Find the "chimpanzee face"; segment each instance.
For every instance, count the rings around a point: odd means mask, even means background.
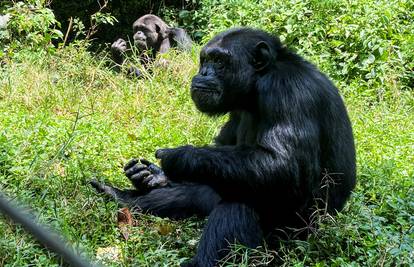
[[[145,23],[139,19],[133,23],[133,28],[134,36],[133,34],[134,43],[140,51],[145,50],[152,49],[156,48],[158,44],[162,41],[162,30],[158,23],[148,19],[145,20]]]
[[[227,45],[221,40],[213,40],[206,45],[202,50],[200,54],[200,68],[198,74],[193,77],[191,88],[191,96],[196,105],[199,110],[208,114],[220,114],[239,109],[243,109],[254,100],[248,98],[255,89],[255,83],[259,71],[264,70],[256,64],[258,58],[263,58],[263,55],[259,55],[257,44],[244,44],[242,36],[232,36],[231,45]]]
[[[161,19],[155,16],[150,15],[146,15],[136,20],[132,26],[134,34],[134,43],[140,51],[151,49],[157,49],[160,44],[167,34],[166,32],[168,27]]]

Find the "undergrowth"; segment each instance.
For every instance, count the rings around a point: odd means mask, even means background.
[[[89,43],[77,42],[65,47],[53,48],[41,41],[41,48],[35,49],[20,42],[19,50],[10,38],[1,57],[0,77],[0,190],[35,213],[38,219],[62,234],[71,245],[90,259],[111,266],[175,266],[194,254],[204,221],[193,218],[179,222],[136,213],[136,226],[132,228],[128,240],[122,237],[116,222],[117,205],[96,194],[87,183],[93,178],[101,179],[121,187],[130,186],[122,171],[123,164],[132,157],[142,157],[154,160],[154,149],[188,144],[201,145],[210,143],[226,117],[212,118],[198,113],[189,96],[190,79],[197,72],[199,45],[190,53],[171,52],[164,56],[169,63],[167,67],[156,66],[141,79],[129,78],[110,69],[107,54],[92,55],[87,49]],[[412,25],[395,13],[389,14],[390,18],[399,18],[398,24],[386,32],[381,24],[369,23],[368,11],[355,12],[354,2],[306,1],[290,1],[292,5],[275,15],[265,13],[252,26],[260,26],[261,20],[271,19],[266,29],[271,30],[273,23],[281,23],[277,16],[289,17],[290,13],[306,15],[310,5],[324,5],[319,9],[331,11],[326,14],[330,26],[315,19],[308,23],[307,16],[301,17],[300,24],[283,38],[301,54],[315,62],[332,77],[343,95],[352,121],[357,148],[358,184],[345,209],[337,217],[322,216],[320,227],[305,241],[290,240],[282,243],[277,251],[260,248],[253,250],[235,246],[231,255],[221,264],[225,266],[259,266],[272,260],[282,266],[414,266],[414,94],[409,71],[412,66],[412,54],[407,52],[413,36],[404,31]],[[0,217],[0,266],[60,266],[60,262],[21,228],[6,218]],[[366,31],[390,51],[385,58],[375,56],[374,62],[370,59],[370,45],[361,41],[366,38],[352,30],[344,43],[333,44],[329,36],[346,34],[346,27],[330,33],[333,20],[341,21],[351,28],[365,24]],[[225,20],[221,26],[214,16],[225,15],[234,20],[233,10],[211,16],[211,34],[228,26]],[[412,8],[408,1],[399,1],[395,7],[381,1],[385,11],[402,7]],[[256,2],[247,2],[236,7],[243,10]],[[401,56],[396,57],[390,49],[394,44]],[[270,1],[263,1],[264,7],[275,10]],[[377,13],[371,13],[375,19],[380,8],[369,4]],[[352,42],[361,46],[350,51]],[[367,69],[362,68],[365,59],[369,60]],[[357,53],[357,59],[350,59],[352,53]],[[324,36],[328,39],[319,39],[314,36]],[[369,75],[374,68],[376,76]],[[252,15],[242,13],[247,17],[256,18]],[[295,22],[299,17],[291,16]],[[348,72],[343,69],[347,64]]]

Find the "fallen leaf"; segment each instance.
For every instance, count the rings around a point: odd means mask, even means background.
[[[128,208],[123,208],[119,210],[118,211],[117,216],[117,220],[119,231],[120,229],[121,234],[125,240],[128,240],[131,229],[129,229],[133,226],[133,222],[132,215]]]
[[[119,210],[118,211],[118,225],[120,224],[124,224],[131,225],[132,227],[133,222],[132,215],[128,208],[127,209],[126,207]]]

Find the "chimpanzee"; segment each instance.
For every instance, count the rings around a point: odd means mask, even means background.
[[[342,99],[333,83],[313,65],[281,44],[278,38],[260,30],[248,28],[235,28],[215,36],[200,52],[200,71],[192,78],[191,97],[200,111],[212,115],[230,113],[229,119],[215,139],[215,144],[199,147],[189,145],[156,150],[156,156],[160,161],[162,169],[145,160],[132,160],[125,167],[125,173],[136,189],[123,191],[95,180],[91,182],[97,190],[113,197],[120,202],[159,216],[175,218],[187,217],[194,214],[208,217],[195,257],[185,266],[213,266],[228,253],[229,243],[240,243],[249,247],[257,247],[264,239],[270,242],[283,238],[280,232],[306,228],[316,210],[321,209],[334,214],[342,209],[355,185],[356,165],[354,142],[350,121]]]
[[[133,24],[133,37],[135,46],[142,52],[147,51],[147,57],[142,56],[141,61],[144,65],[154,58],[157,53],[166,53],[172,46],[182,50],[187,50],[191,49],[192,43],[191,39],[185,31],[184,29],[178,28],[171,28],[160,18],[151,14],[147,14],[137,19]],[[111,45],[111,51],[113,59],[118,66],[123,65],[125,59],[124,54],[128,49],[127,42],[120,38]],[[141,72],[135,67],[131,67],[128,71],[136,76],[140,76]]]

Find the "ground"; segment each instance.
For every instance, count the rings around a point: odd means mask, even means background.
[[[197,71],[199,46],[190,54],[169,53],[165,55],[170,62],[168,67],[157,67],[142,80],[131,79],[108,68],[104,56],[94,57],[81,46],[71,46],[58,50],[52,55],[43,52],[23,51],[18,56],[4,61],[0,74],[0,187],[8,196],[17,200],[35,213],[37,218],[63,235],[66,240],[91,260],[103,262],[109,266],[166,266],[177,265],[193,254],[204,222],[195,218],[180,222],[136,214],[136,226],[132,227],[126,241],[117,225],[117,205],[96,194],[88,184],[89,179],[96,178],[124,187],[130,186],[122,171],[122,167],[131,157],[142,157],[154,160],[154,149],[185,144],[209,144],[225,118],[210,118],[199,113],[195,108],[189,96],[189,85],[193,74]],[[386,94],[360,94],[360,84],[336,77],[335,81],[343,95],[353,124],[357,150],[358,184],[347,206],[337,217],[320,216],[321,228],[306,241],[287,241],[277,253],[260,249],[256,251],[236,247],[233,256],[228,259],[224,266],[246,266],[264,262],[274,257],[283,259],[286,266],[414,266],[414,91],[387,81]],[[59,266],[59,261],[21,228],[0,216],[0,266],[24,266],[30,263],[36,266]],[[240,261],[244,264],[231,263]]]

